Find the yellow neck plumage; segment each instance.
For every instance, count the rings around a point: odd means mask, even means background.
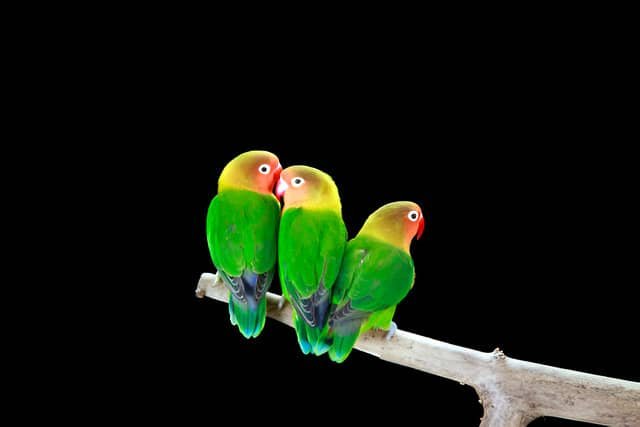
[[[405,251],[409,254],[411,242],[413,237],[407,232],[405,224],[401,221],[397,221],[397,216],[394,216],[391,212],[387,214],[383,213],[375,213],[369,216],[358,235],[368,236],[382,241]]]

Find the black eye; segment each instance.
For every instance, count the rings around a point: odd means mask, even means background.
[[[419,216],[418,212],[414,210],[413,210],[409,212],[408,217],[412,222],[418,221],[417,220]]]
[[[294,187],[300,187],[305,181],[303,178],[299,177],[294,177],[291,182]]]
[[[269,173],[270,171],[270,166],[267,164],[263,164],[258,167],[260,174],[265,174],[265,175]]]

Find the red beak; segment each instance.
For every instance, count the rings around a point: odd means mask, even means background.
[[[278,181],[275,191],[275,194],[278,199],[281,199],[285,192],[288,187],[288,186],[284,180],[280,178]]]
[[[281,173],[283,169],[280,163],[278,163],[277,167],[274,169],[273,178],[272,192],[276,192],[276,187],[279,181]]]
[[[421,216],[420,221],[419,219],[418,229],[416,235],[418,240],[420,239],[423,233],[425,224],[424,219],[425,218]]]

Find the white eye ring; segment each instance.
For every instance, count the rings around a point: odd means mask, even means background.
[[[419,217],[419,213],[415,210],[413,210],[409,212],[407,216],[410,221],[415,222],[417,221]]]
[[[269,173],[271,169],[269,165],[267,164],[261,164],[258,168],[259,172],[264,175],[265,175]]]
[[[305,181],[303,178],[299,177],[296,177],[291,180],[291,182],[292,186],[297,188],[303,185]]]

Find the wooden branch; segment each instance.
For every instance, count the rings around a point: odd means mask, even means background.
[[[442,342],[400,330],[389,340],[385,340],[385,331],[371,331],[361,336],[356,343],[355,348],[384,360],[471,385],[479,395],[485,412],[480,427],[514,427],[525,426],[538,416],[550,416],[605,425],[632,427],[640,427],[640,383],[600,376],[509,358],[499,349],[486,353]],[[228,303],[228,292],[214,273],[202,273],[195,295],[201,298],[205,296]],[[292,327],[290,304],[278,309],[281,296],[268,292],[267,316]]]

